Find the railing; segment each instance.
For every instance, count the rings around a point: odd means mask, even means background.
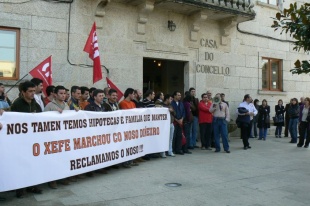
[[[182,2],[186,3],[197,4],[201,6],[208,6],[210,5],[224,7],[231,9],[233,9],[242,10],[248,12],[253,10],[251,10],[254,6],[254,0],[175,0],[178,2]]]

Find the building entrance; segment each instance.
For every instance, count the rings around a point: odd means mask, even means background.
[[[174,91],[180,91],[183,97],[184,91],[184,68],[186,62],[180,61],[171,60],[157,59],[147,58],[143,58],[143,94],[149,89],[153,89],[156,93],[160,91],[166,94],[173,94]]]

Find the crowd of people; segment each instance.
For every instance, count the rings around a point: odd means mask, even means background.
[[[297,147],[303,147],[308,148],[310,141],[310,132],[307,130],[310,130],[310,112],[309,108],[310,104],[310,98],[305,98],[301,97],[299,103],[297,98],[292,98],[289,103],[284,106],[282,99],[279,99],[277,104],[274,109],[275,113],[274,117],[272,117],[275,128],[275,138],[282,138],[282,129],[285,125],[284,137],[288,137],[290,133],[291,140],[290,143],[296,143],[298,142]],[[248,126],[247,135],[250,138],[258,138],[258,140],[266,140],[268,130],[271,126],[270,121],[271,119],[270,114],[271,110],[266,99],[263,99],[261,105],[259,105],[259,100],[255,98],[254,103],[251,97],[246,95],[244,98],[244,102],[240,104],[238,109],[247,108],[246,112],[249,117],[247,128]],[[238,119],[241,119],[239,127],[242,129],[244,125],[241,124],[244,122],[238,115]],[[256,131],[258,127],[259,132]]]
[[[181,155],[190,154],[195,148],[211,151],[213,147],[215,152],[219,153],[223,147],[224,153],[230,153],[228,134],[228,124],[230,120],[229,104],[225,99],[225,94],[221,93],[216,94],[213,98],[211,91],[201,94],[201,101],[196,96],[196,91],[194,87],[185,92],[183,99],[181,92],[175,91],[172,95],[161,92],[156,93],[152,90],[146,90],[143,99],[142,91],[138,89],[127,88],[122,101],[118,102],[118,95],[117,90],[108,87],[103,89],[91,88],[83,86],[72,86],[70,91],[63,86],[55,86],[51,85],[46,88],[43,87],[43,80],[34,77],[31,81],[25,81],[19,85],[19,95],[14,101],[10,101],[4,90],[4,85],[0,82],[0,116],[5,110],[9,111],[31,113],[36,113],[50,111],[56,111],[61,112],[65,110],[83,110],[97,112],[108,112],[121,109],[150,108],[163,107],[169,110],[171,119],[170,123],[169,146],[169,150],[156,154],[148,154],[143,157],[117,165],[111,166],[117,169],[121,166],[125,168],[130,168],[153,158],[158,158],[175,157],[175,154]],[[299,138],[298,147],[309,147],[309,124],[310,120],[309,113],[310,98],[305,98],[298,105],[298,101],[295,97],[291,102],[284,107],[281,99],[275,107],[275,115],[274,120],[276,128],[275,137],[281,138],[283,125],[287,130],[284,135],[288,137],[288,130],[291,135],[291,143],[297,143],[297,128],[299,124]],[[241,131],[241,137],[243,141],[243,147],[245,150],[250,149],[249,138],[258,138],[258,140],[266,140],[268,128],[270,128],[270,107],[265,99],[263,100],[261,106],[256,98],[254,101],[248,93],[238,107],[236,113],[238,117],[236,122]],[[58,182],[65,185],[75,182],[79,178],[91,177],[94,176],[93,171],[84,175],[80,175],[60,180]],[[35,185],[26,189],[30,192],[41,194],[42,190]],[[24,189],[19,189],[15,191],[18,198],[23,197],[24,193]],[[57,189],[57,181],[48,182],[49,187],[53,189]],[[105,174],[112,167],[94,171]],[[198,130],[200,135],[201,146],[197,146],[198,138]],[[43,99],[43,88],[46,91],[46,95]],[[219,140],[222,139],[222,148]],[[0,122],[0,129],[3,127]]]

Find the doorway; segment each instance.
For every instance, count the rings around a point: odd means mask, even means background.
[[[147,58],[143,58],[143,94],[149,89],[153,89],[156,93],[160,91],[166,94],[173,94],[174,91],[180,91],[183,97],[184,91],[184,70],[185,62],[181,61],[170,60],[160,59]]]

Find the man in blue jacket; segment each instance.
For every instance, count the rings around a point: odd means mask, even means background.
[[[175,128],[174,132],[173,145],[173,150],[175,154],[185,155],[183,154],[186,153],[190,153],[187,149],[186,147],[183,152],[182,147],[182,136],[183,120],[185,117],[185,111],[183,103],[179,100],[181,100],[181,94],[179,91],[175,91],[173,94],[173,100],[171,103],[171,105],[176,113],[174,122]]]

